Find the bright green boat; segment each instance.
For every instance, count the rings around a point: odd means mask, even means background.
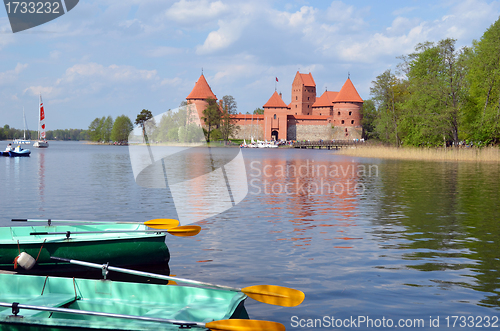
[[[166,233],[161,230],[154,230],[141,223],[132,224],[122,223],[101,223],[103,224],[40,226],[5,227],[0,227],[0,268],[13,270],[15,258],[24,252],[36,260],[36,264],[31,271],[36,273],[38,268],[52,271],[63,270],[67,263],[50,260],[51,256],[88,261],[98,263],[107,263],[124,266],[133,266],[159,264],[167,264],[169,260],[169,252],[165,242]]]
[[[0,274],[0,330],[16,331],[95,330],[177,330],[181,327],[197,330],[209,328],[214,329],[234,329],[232,322],[236,322],[237,330],[253,330],[252,321],[261,326],[278,324],[273,322],[259,321],[225,320],[231,318],[248,319],[243,303],[247,296],[242,293],[227,290],[180,286],[84,279],[11,274]],[[258,329],[272,329],[256,327]],[[217,328],[212,327],[214,322]]]

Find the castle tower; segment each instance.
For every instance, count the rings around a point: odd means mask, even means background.
[[[362,111],[363,102],[349,77],[339,92],[333,102],[334,106],[333,111],[333,126],[343,128],[343,132],[342,134],[343,138],[349,138],[360,139],[362,136],[362,123],[361,125],[362,116],[361,109]]]
[[[194,105],[198,114],[200,121],[203,116],[203,112],[206,108],[208,104],[206,101],[207,98],[211,98],[217,100],[216,96],[212,91],[205,78],[203,74],[201,74],[200,78],[199,78],[190,94],[186,98],[188,104]]]
[[[302,74],[297,71],[296,75],[292,84],[292,99],[290,105],[290,115],[312,115],[313,111],[312,107],[316,100],[316,85],[311,73],[307,74]]]
[[[276,140],[287,139],[287,115],[289,108],[282,99],[280,95],[275,91],[271,97],[263,107],[264,109],[264,138],[267,140]]]

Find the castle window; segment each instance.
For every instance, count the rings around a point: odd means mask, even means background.
[[[349,116],[353,115],[352,114],[351,110],[349,113]]]
[[[298,96],[296,96],[296,100],[298,100]]]
[[[351,120],[351,124],[354,124],[354,120]]]
[[[341,124],[344,124],[344,120],[343,121],[342,119]]]
[[[338,113],[339,117],[341,114],[340,110]]]
[[[309,109],[309,104],[308,107]]]
[[[297,105],[294,106],[297,108]]]
[[[276,119],[276,114],[274,114],[274,119]]]
[[[310,97],[308,97],[308,100],[310,100]]]

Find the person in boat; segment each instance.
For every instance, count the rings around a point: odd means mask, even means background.
[[[13,144],[9,143],[6,148],[5,152],[13,151],[12,145]]]

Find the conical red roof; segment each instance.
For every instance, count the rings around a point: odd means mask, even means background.
[[[284,102],[278,93],[275,91],[273,95],[271,97],[263,107],[266,108],[288,108],[288,107]]]
[[[362,98],[359,95],[353,84],[349,78],[348,78],[346,82],[344,84],[342,88],[335,99],[334,102],[363,102]]]
[[[202,74],[196,83],[193,89],[186,99],[202,99],[204,100],[208,98],[212,98],[216,100],[218,100],[217,99],[215,95],[212,91],[205,78],[203,74]]]
[[[329,91],[325,91],[321,97],[317,98],[315,103],[311,106],[314,107],[324,107],[333,106],[333,102],[334,102],[339,92]]]

